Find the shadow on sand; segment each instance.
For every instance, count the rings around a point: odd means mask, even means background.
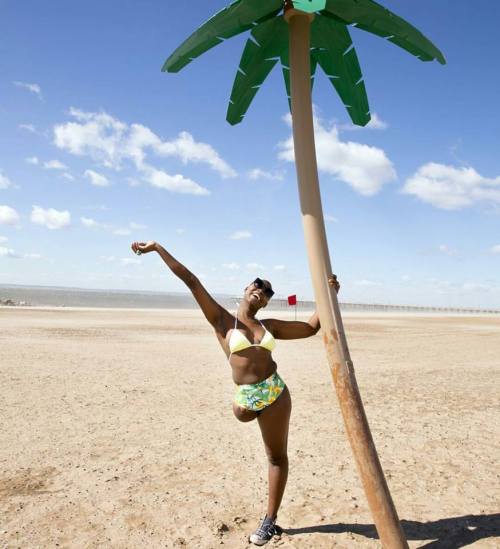
[[[420,549],[459,549],[482,539],[500,536],[500,513],[488,515],[467,515],[459,517],[447,518],[429,522],[422,522],[402,520],[401,523],[408,540],[434,540],[420,546]],[[292,535],[314,533],[336,534],[349,532],[369,538],[379,539],[374,525],[368,524],[353,524],[337,523],[339,524],[320,525],[301,528],[284,529],[285,534]]]

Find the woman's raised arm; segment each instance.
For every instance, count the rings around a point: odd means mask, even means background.
[[[139,255],[152,252],[157,252],[173,273],[184,282],[191,292],[210,324],[215,328],[219,327],[224,314],[227,314],[226,310],[216,302],[203,286],[198,278],[159,244],[153,241],[146,242],[148,243],[138,242],[134,242],[131,247],[134,252]]]

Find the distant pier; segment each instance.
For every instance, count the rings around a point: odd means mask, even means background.
[[[341,310],[347,312],[391,312],[420,313],[443,314],[483,314],[500,315],[500,309],[472,308],[419,306],[405,305],[398,305],[359,303],[340,302]],[[293,310],[293,307],[288,305],[287,299],[273,299],[272,304],[272,308]],[[298,301],[297,306],[297,310],[315,310],[315,302],[311,301]]]

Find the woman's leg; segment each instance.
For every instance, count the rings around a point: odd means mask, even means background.
[[[287,386],[276,401],[262,412],[258,417],[258,421],[262,435],[269,464],[269,487],[267,516],[275,519],[282,500],[288,476],[288,464],[287,447],[289,426],[289,422],[291,411],[291,398]]]

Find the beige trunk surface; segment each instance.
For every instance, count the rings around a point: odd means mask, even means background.
[[[313,16],[291,9],[286,11],[285,17],[290,26],[290,60],[293,130],[296,165],[306,244],[315,296],[328,360],[349,439],[378,533],[383,546],[390,549],[401,549],[408,548],[379,460],[369,428],[354,373],[335,290],[329,286],[328,277],[332,273],[324,224],[318,177],[313,125],[310,74],[310,24]]]

